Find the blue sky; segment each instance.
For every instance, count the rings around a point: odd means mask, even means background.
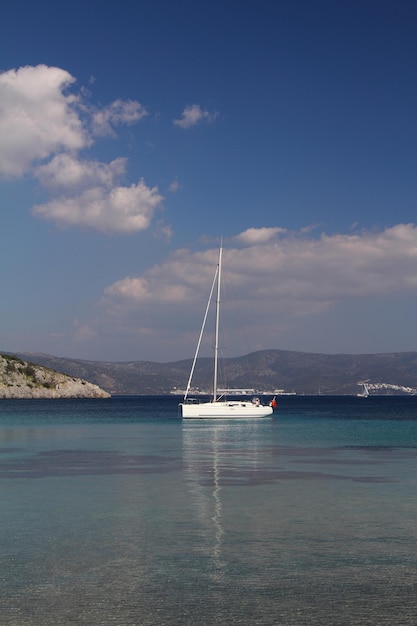
[[[224,349],[228,357],[268,348],[330,353],[369,353],[417,350],[415,316],[417,301],[416,153],[417,69],[417,5],[410,1],[233,1],[73,2],[67,5],[49,1],[7,0],[0,10],[0,199],[2,210],[0,350],[38,352],[84,359],[168,361],[192,357],[216,261],[219,238],[223,236],[226,291],[224,310]],[[202,353],[211,353],[210,339]]]

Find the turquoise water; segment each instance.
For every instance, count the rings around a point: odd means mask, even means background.
[[[0,625],[94,625],[237,624],[258,625],[415,625],[417,621],[417,497],[417,398],[318,398],[283,397],[273,419],[231,423],[179,421],[176,398],[118,398],[84,401],[0,401]]]

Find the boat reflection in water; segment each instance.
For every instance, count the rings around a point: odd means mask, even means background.
[[[196,543],[192,542],[192,548],[199,563],[198,574],[215,583],[222,583],[224,590],[231,584],[236,573],[235,568],[240,557],[236,551],[240,548],[236,543],[236,520],[241,518],[240,500],[235,500],[233,493],[235,487],[248,485],[248,477],[256,473],[258,462],[260,460],[257,431],[262,431],[266,423],[262,421],[244,421],[231,423],[227,421],[187,421],[183,422],[183,453],[185,477],[190,496],[189,504],[193,523],[193,533]]]

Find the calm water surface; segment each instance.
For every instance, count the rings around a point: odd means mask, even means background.
[[[82,401],[0,401],[0,622],[1,626],[116,625],[331,625],[417,625],[417,398],[282,398],[273,419],[231,423],[178,420],[176,398],[134,398]]]

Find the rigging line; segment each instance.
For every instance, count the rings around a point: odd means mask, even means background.
[[[207,318],[209,310],[214,289],[219,271],[219,267],[217,266],[214,277],[206,308],[206,309],[198,341],[190,374],[186,390],[184,397],[184,402],[188,395],[190,388],[195,367],[202,339]]]

